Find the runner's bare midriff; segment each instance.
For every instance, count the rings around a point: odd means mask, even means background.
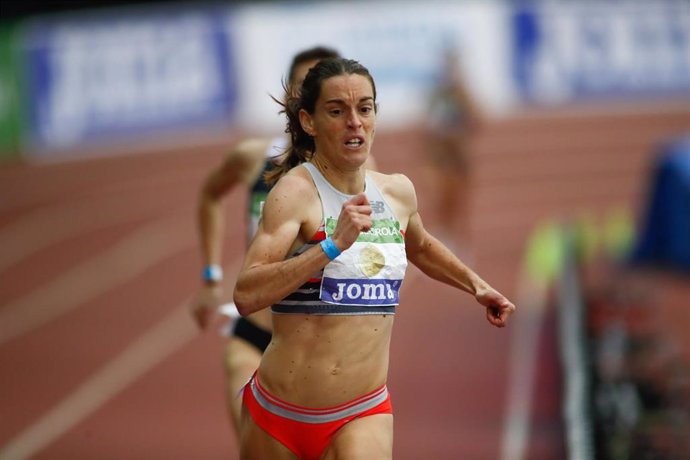
[[[376,389],[385,384],[388,367],[388,353],[393,322],[393,315],[328,316],[291,314],[287,315],[274,315],[274,329],[272,341],[265,353],[258,373],[261,384],[273,395],[296,405],[322,408],[342,404]]]

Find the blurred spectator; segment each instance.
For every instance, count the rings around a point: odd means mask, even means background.
[[[633,249],[634,233],[631,217],[621,209],[615,209],[602,221],[602,225],[595,225],[591,216],[583,214],[575,222],[575,240],[586,308],[587,326],[586,332],[591,356],[590,407],[595,446],[595,457],[599,460],[677,460],[690,459],[690,368],[677,343],[669,338],[661,311],[663,298],[659,294],[655,281],[650,273],[628,264]]]
[[[454,46],[444,46],[440,69],[429,99],[428,133],[433,176],[432,182],[436,190],[437,214],[440,226],[436,233],[447,245],[457,245],[461,255],[467,255],[471,245],[468,216],[471,166],[471,146],[480,124],[480,112],[467,87],[463,77],[459,52]]]
[[[648,296],[633,296],[638,291],[627,284],[608,279],[600,282],[603,286],[587,289],[588,332],[592,353],[592,418],[595,436],[596,458],[605,460],[654,459],[681,460],[690,458],[690,392],[689,367],[678,347],[666,334],[659,318],[658,298]]]

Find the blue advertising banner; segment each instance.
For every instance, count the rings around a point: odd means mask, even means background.
[[[542,103],[557,103],[588,100],[641,99],[650,96],[690,96],[690,2],[667,0],[656,2],[622,2],[613,1],[591,2],[532,2],[516,7],[511,20],[513,39],[513,77],[521,97],[526,101]]]
[[[224,21],[227,11],[197,10],[158,11],[144,10],[135,13],[123,11],[88,16],[37,20],[29,24],[25,41],[28,82],[30,129],[32,144],[49,148],[64,148],[91,142],[113,140],[154,132],[220,122],[231,118],[236,99],[230,42],[224,29]]]

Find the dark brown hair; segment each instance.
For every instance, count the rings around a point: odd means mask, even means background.
[[[357,74],[365,77],[370,81],[373,90],[374,102],[376,101],[376,88],[375,83],[368,69],[357,61],[338,57],[323,59],[310,69],[303,82],[298,94],[288,94],[285,103],[275,100],[283,107],[283,111],[287,117],[287,124],[285,132],[290,134],[291,144],[284,154],[278,158],[278,163],[265,176],[265,180],[268,184],[272,185],[289,170],[298,165],[310,160],[316,150],[313,138],[303,130],[299,118],[300,111],[304,110],[310,114],[314,114],[316,103],[320,95],[323,82],[328,79],[336,76]]]

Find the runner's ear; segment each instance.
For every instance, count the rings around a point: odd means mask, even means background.
[[[310,114],[305,110],[301,109],[299,113],[299,118],[301,126],[305,133],[312,137],[316,134],[313,126],[313,120]]]

